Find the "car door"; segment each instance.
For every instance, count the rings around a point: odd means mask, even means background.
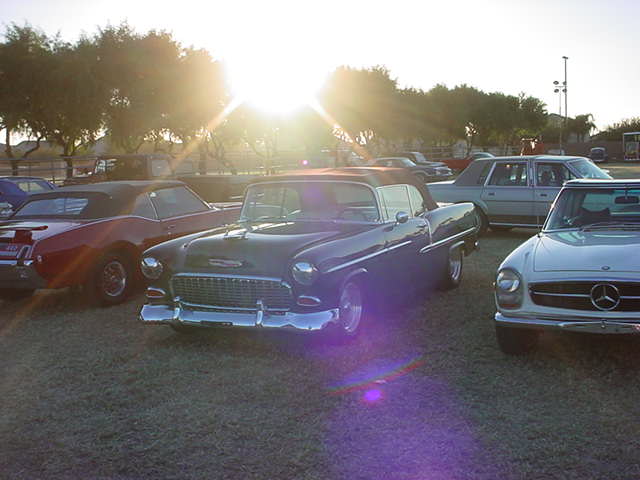
[[[137,195],[131,214],[133,217],[137,217],[140,224],[141,248],[144,250],[165,240],[165,235],[162,223],[158,218],[154,205],[152,204],[149,193],[145,192]]]
[[[180,185],[160,189],[150,192],[149,196],[157,212],[166,239],[173,238],[214,227],[221,222],[223,212],[212,208],[185,186]],[[215,221],[220,215],[220,222]]]
[[[387,251],[385,255],[388,275],[387,283],[389,287],[398,287],[399,293],[403,293],[415,286],[415,281],[421,272],[420,259],[420,251],[428,242],[428,223],[422,216],[414,214],[421,208],[413,209],[410,198],[409,189],[414,187],[407,185],[392,185],[379,188],[380,195],[387,225],[385,229],[385,247]],[[405,223],[397,223],[396,214],[405,212],[409,217]]]
[[[557,196],[562,186],[566,181],[577,178],[562,162],[554,162],[534,161],[535,178],[534,197],[534,211],[538,226],[543,224],[550,209],[551,205]]]
[[[528,160],[516,160],[512,161],[496,161],[481,194],[482,201],[487,205],[489,223],[499,225],[535,225],[533,182],[530,181],[529,164]]]

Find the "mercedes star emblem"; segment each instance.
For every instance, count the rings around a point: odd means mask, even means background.
[[[604,311],[612,310],[618,306],[620,302],[620,295],[618,290],[614,285],[607,283],[601,283],[593,286],[590,295],[592,304],[598,309]]]

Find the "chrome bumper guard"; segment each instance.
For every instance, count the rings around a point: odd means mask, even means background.
[[[279,329],[303,333],[325,330],[338,322],[339,316],[338,309],[332,309],[306,313],[282,312],[270,312],[259,302],[255,311],[240,312],[236,311],[229,312],[212,309],[191,309],[179,302],[175,302],[174,306],[163,304],[145,304],[140,311],[139,320],[146,324],[183,325],[187,326],[206,327],[263,329]]]
[[[17,260],[0,260],[0,288],[31,289],[45,288],[47,284],[46,280],[41,277],[36,271],[32,260],[27,260],[23,261]]]
[[[508,317],[498,312],[494,315],[496,324],[506,326],[518,328],[552,329],[552,330],[569,331],[602,334],[640,334],[640,318],[636,320],[610,320],[602,319],[598,320],[574,319],[550,319],[530,317]]]

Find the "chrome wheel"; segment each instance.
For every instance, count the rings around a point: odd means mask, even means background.
[[[460,279],[462,271],[462,251],[459,247],[450,252],[449,259],[449,278],[452,283],[458,283]]]
[[[360,288],[355,282],[349,282],[344,287],[340,296],[339,309],[340,320],[344,330],[348,335],[352,335],[357,331],[362,319],[363,309],[363,296]]]
[[[125,267],[117,260],[112,260],[104,266],[101,277],[101,281],[103,292],[110,297],[117,297],[123,294],[127,285],[127,273]]]

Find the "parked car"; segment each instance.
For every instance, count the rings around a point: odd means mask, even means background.
[[[443,160],[442,162],[451,169],[457,171],[462,171],[468,167],[471,163],[478,159],[485,158],[492,158],[495,156],[489,152],[474,152],[463,158],[452,158]]]
[[[196,173],[196,168],[192,161],[185,159],[179,161],[170,155],[162,154],[131,154],[129,155],[109,155],[96,157],[94,166],[87,172],[76,175],[64,181],[66,185],[72,185],[114,181],[175,179],[185,183],[208,202],[225,202],[241,199],[244,189],[256,175],[203,175]]]
[[[589,157],[593,162],[597,163],[604,162],[604,163],[608,162],[608,155],[605,147],[592,147],[589,153]]]
[[[489,227],[495,230],[503,230],[515,227],[538,228],[543,222],[554,200],[563,184],[569,180],[579,178],[611,179],[611,177],[588,159],[581,157],[561,157],[541,155],[535,156],[497,157],[476,160],[454,180],[429,184],[429,189],[434,199],[438,202],[456,203],[461,202],[472,202],[475,206],[482,225],[482,231]]]
[[[139,318],[146,324],[166,324],[180,332],[190,331],[195,327],[237,327],[287,330],[301,332],[322,331],[345,338],[354,337],[364,329],[374,310],[374,301],[407,294],[430,284],[453,289],[461,282],[463,257],[475,248],[477,223],[471,203],[438,207],[431,198],[425,185],[404,170],[380,168],[343,168],[322,170],[306,170],[261,179],[248,188],[238,224],[163,243],[143,253],[142,270],[150,282]]]
[[[401,151],[403,152],[398,152],[392,155],[387,155],[394,157],[404,157],[409,159],[415,163],[419,165],[423,165],[435,167],[446,167],[445,163],[438,161],[434,161],[428,160],[424,154],[420,152],[412,151]]]
[[[380,157],[371,159],[370,166],[388,167],[405,169],[414,175],[423,183],[438,181],[448,178],[452,175],[452,171],[447,166],[419,165],[405,157]]]
[[[6,222],[0,222],[0,296],[7,299],[29,296],[36,288],[56,288],[85,285],[88,294],[104,305],[119,303],[126,297],[139,276],[140,253],[151,246],[169,239],[215,227],[234,220],[240,209],[223,210],[211,207],[181,182],[171,181],[133,181],[128,182],[111,182],[60,188],[50,192],[32,195]]]
[[[568,181],[560,193],[541,232],[518,247],[500,264],[495,285],[497,310],[495,321],[497,340],[502,351],[509,354],[524,353],[535,348],[540,332],[546,329],[603,334],[640,334],[640,261],[635,253],[640,246],[640,180],[580,180]]]
[[[49,191],[55,189],[55,185],[40,177],[8,176],[4,177],[0,177],[0,217],[7,217],[25,201],[30,194]]]

